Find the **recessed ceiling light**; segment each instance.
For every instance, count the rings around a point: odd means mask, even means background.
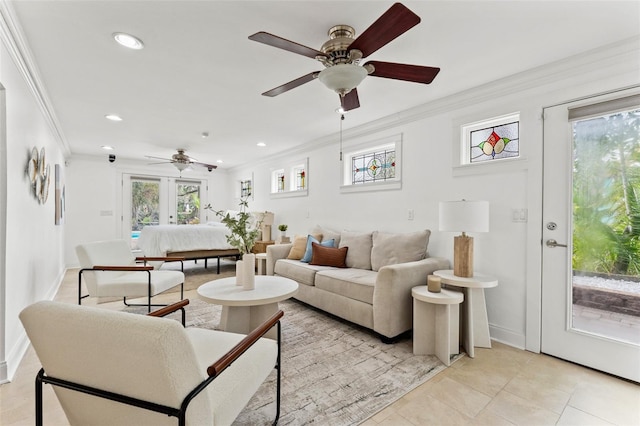
[[[113,38],[121,45],[128,48],[137,50],[142,49],[144,45],[142,41],[136,37],[132,35],[120,32],[115,32],[117,33],[113,33]]]
[[[262,142],[258,142],[257,145],[257,146],[262,147],[266,147],[266,143]]]
[[[105,145],[101,146],[102,149],[107,150],[111,150],[115,149],[111,146],[108,146]]]
[[[223,164],[223,160],[219,160],[221,159],[217,160],[216,162],[221,164],[222,162]]]
[[[123,119],[119,116],[115,114],[107,114],[109,115],[105,115],[105,118],[112,121],[122,121]]]
[[[209,137],[209,133],[207,132],[202,132],[201,135],[202,138],[207,138]]]

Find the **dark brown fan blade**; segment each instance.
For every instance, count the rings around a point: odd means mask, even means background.
[[[349,46],[349,50],[355,49],[359,50],[363,53],[363,57],[367,57],[405,32],[419,23],[421,19],[416,14],[400,3],[396,3],[389,9],[368,28]]]
[[[370,64],[374,66],[374,71],[368,75],[378,77],[394,79],[414,82],[428,84],[432,82],[439,72],[440,68],[386,62],[376,61],[369,61],[365,66]]]
[[[319,72],[313,72],[308,74],[270,90],[261,94],[264,96],[273,97],[283,93],[313,80],[318,76]]]
[[[217,169],[218,166],[204,163],[196,162],[191,162],[191,164],[193,164],[205,167],[206,168],[211,172],[212,170]]]
[[[248,37],[249,39],[298,54],[314,59],[318,56],[327,56],[326,54],[320,51],[274,35],[266,32],[258,32]]]
[[[357,91],[356,87],[344,96],[340,96],[341,101],[341,105],[344,111],[349,111],[360,107],[360,105]]]

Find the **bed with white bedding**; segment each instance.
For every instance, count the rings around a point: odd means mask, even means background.
[[[228,228],[220,222],[211,222],[207,224],[189,225],[167,225],[147,226],[143,228],[138,239],[138,246],[146,256],[155,257],[159,256],[182,257],[189,260],[198,259],[204,259],[206,268],[208,259],[217,258],[217,271],[220,272],[220,257],[239,257],[240,253],[227,242]]]

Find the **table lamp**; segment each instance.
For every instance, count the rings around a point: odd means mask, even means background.
[[[262,238],[263,241],[271,241],[271,228],[274,222],[274,213],[266,211],[262,215],[262,222],[261,226]]]
[[[489,201],[468,201],[464,199],[460,201],[448,201],[439,203],[439,231],[462,232],[461,235],[454,237],[454,275],[461,277],[473,277],[473,237],[466,236],[466,232],[489,232]]]

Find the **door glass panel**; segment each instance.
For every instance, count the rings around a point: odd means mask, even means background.
[[[132,247],[137,247],[137,240],[141,231],[144,226],[151,226],[159,224],[160,210],[160,180],[131,179],[131,241]]]
[[[640,109],[635,109],[572,122],[573,144],[573,172],[572,299],[572,325],[574,329],[629,343],[640,344]]]
[[[184,182],[178,181],[176,184],[176,210],[177,224],[196,224],[200,223],[200,184],[192,182]]]

